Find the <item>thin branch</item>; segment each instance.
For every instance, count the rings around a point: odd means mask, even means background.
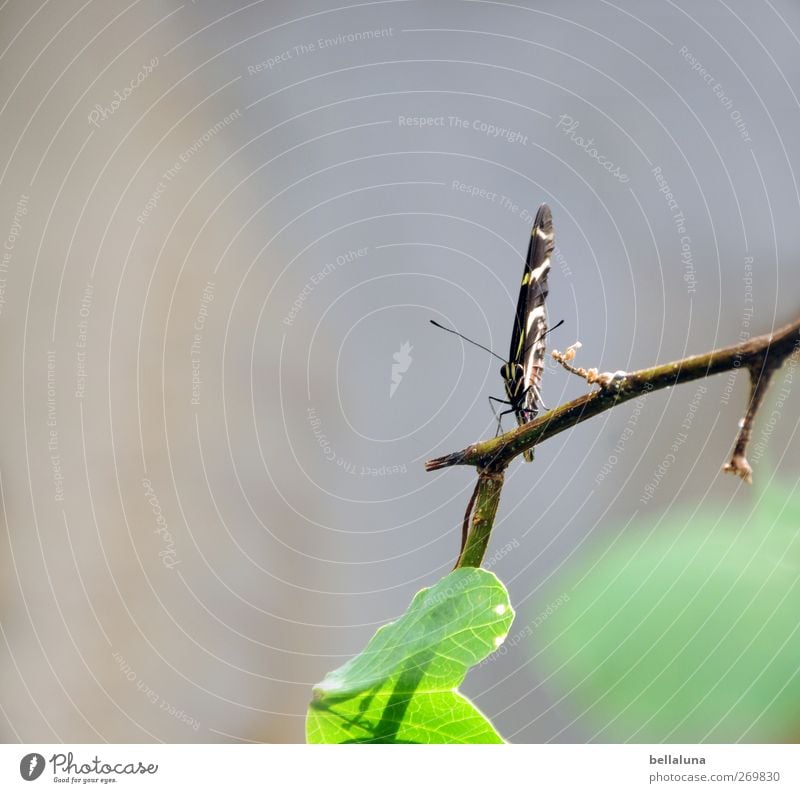
[[[762,402],[774,374],[783,362],[778,363],[765,352],[758,360],[751,362],[748,366],[751,388],[747,413],[741,423],[740,429],[730,461],[722,467],[725,472],[732,473],[744,479],[747,483],[752,484],[752,469],[746,458],[746,451],[752,432],[752,428],[756,414]]]
[[[493,439],[475,443],[462,450],[428,461],[425,466],[428,472],[456,465],[472,465],[478,469],[479,477],[465,516],[461,550],[455,567],[480,566],[488,544],[502,489],[504,470],[514,458],[559,433],[622,403],[654,391],[743,367],[749,371],[751,387],[747,412],[741,422],[731,458],[722,469],[752,482],[752,471],[745,455],[754,420],[773,375],[789,357],[800,359],[800,319],[775,332],[753,338],[748,341],[670,363],[630,373],[621,372],[597,374],[591,371],[591,381],[598,384],[600,388],[547,412],[534,420]]]
[[[462,567],[479,567],[484,557],[489,541],[500,498],[504,477],[503,472],[493,472],[481,471],[465,519],[465,527],[471,515],[469,530],[454,569]]]
[[[461,558],[464,552],[472,523],[472,518],[475,504],[481,485],[480,477],[472,494],[467,506],[462,524],[462,528],[461,545],[458,558],[454,570],[459,566],[458,562]]]
[[[567,429],[617,405],[651,392],[745,366],[752,373],[757,367],[759,380],[773,373],[794,351],[800,356],[800,319],[774,333],[755,337],[745,342],[658,366],[629,373],[619,372],[598,375],[599,390],[588,393],[545,413],[528,423],[492,439],[475,443],[460,451],[427,461],[425,466],[428,472],[455,465],[471,465],[489,471],[502,472],[515,457]],[[757,402],[744,419],[737,442],[737,449],[743,454],[752,420]],[[761,399],[764,391],[762,387],[754,395]]]

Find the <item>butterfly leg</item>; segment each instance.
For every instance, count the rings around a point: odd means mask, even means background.
[[[496,436],[500,434],[502,429],[501,420],[502,416],[513,411],[513,409],[504,411],[498,414],[494,407],[493,402],[506,405],[511,405],[512,403],[508,400],[503,399],[490,396],[488,399],[493,413],[498,422],[498,427],[496,432]]]
[[[511,408],[498,414],[498,429],[496,437],[502,433],[502,417],[508,414],[514,413],[518,412],[516,408]]]

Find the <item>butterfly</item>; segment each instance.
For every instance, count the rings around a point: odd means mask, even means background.
[[[510,406],[497,415],[499,435],[503,415],[514,413],[520,426],[536,417],[542,404],[540,385],[545,362],[547,326],[546,299],[548,295],[548,276],[554,244],[554,232],[551,212],[547,204],[541,204],[532,227],[527,256],[518,298],[508,360],[457,332],[431,320],[433,325],[453,333],[483,349],[503,361],[500,373],[504,383],[507,400],[489,396],[490,401]],[[526,450],[523,454],[525,461],[533,461],[533,450]]]
[[[504,382],[507,400],[490,397],[490,400],[510,405],[509,409],[498,414],[498,420],[507,413],[514,413],[520,426],[536,417],[542,404],[540,385],[545,363],[547,326],[546,299],[548,295],[548,276],[554,244],[554,232],[551,211],[546,203],[539,207],[533,226],[518,298],[508,360],[501,368],[501,376]],[[533,461],[533,450],[527,450],[522,454],[527,462]]]

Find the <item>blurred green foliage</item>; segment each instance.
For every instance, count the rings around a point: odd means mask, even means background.
[[[724,509],[705,507],[690,515],[668,514],[653,524],[630,529],[603,549],[586,550],[545,599],[551,601],[566,592],[570,596],[534,633],[538,661],[548,674],[547,688],[593,733],[592,740],[651,742],[782,742],[800,739],[800,490],[774,484],[755,493],[752,509],[736,504]]]

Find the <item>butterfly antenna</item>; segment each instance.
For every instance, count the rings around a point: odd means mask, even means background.
[[[504,363],[507,363],[507,361],[487,347],[478,343],[458,332],[452,329],[446,327],[431,319],[430,322],[435,326],[443,330],[451,333],[489,353]]]
[[[546,331],[545,336],[559,327],[564,324],[565,320],[561,319],[560,321]]]
[[[565,320],[561,319],[558,323],[551,327],[542,335],[530,340],[525,348],[526,355],[528,350],[536,344],[541,343],[546,336],[552,331],[564,324]]]

